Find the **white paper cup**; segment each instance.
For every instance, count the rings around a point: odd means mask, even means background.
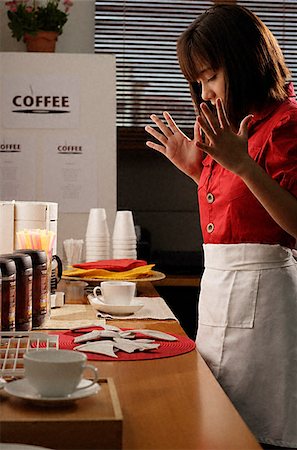
[[[110,248],[110,244],[105,242],[100,242],[102,243],[98,243],[88,244],[87,243],[86,248],[91,249],[99,250],[104,249],[108,249]]]
[[[131,211],[118,211],[116,215],[116,216],[113,233],[113,239],[136,239],[135,227],[134,226],[133,216]]]
[[[101,256],[96,255],[94,256],[88,255],[86,258],[86,262],[92,262],[108,260],[110,259],[110,255],[105,255]]]
[[[46,350],[33,350],[24,354],[24,362],[25,376],[32,387],[43,397],[65,397],[78,390],[84,389],[93,385],[98,381],[98,373],[96,367],[87,364],[87,359],[85,354],[70,350],[44,349]],[[82,388],[77,387],[82,378],[83,374],[86,369],[93,371],[93,380],[86,386]]]
[[[112,252],[114,254],[116,254],[120,256],[127,257],[124,255],[132,255],[137,254],[137,249],[125,249],[119,250],[121,249],[116,249],[114,248]]]
[[[137,259],[137,255],[129,256],[125,256],[125,257],[114,254],[113,257],[114,260],[130,259],[136,260]]]
[[[136,250],[137,245],[136,242],[134,243],[113,243],[113,249],[124,250]]]
[[[91,246],[93,247],[86,247],[86,254],[100,254],[105,253],[105,254],[110,252],[110,247],[107,246],[103,247],[95,247]]]
[[[89,253],[86,255],[86,259],[89,260],[91,258],[94,260],[92,261],[96,261],[96,257],[98,260],[105,259],[109,259],[109,257],[110,253]]]
[[[137,242],[137,240],[135,236],[130,238],[125,237],[123,238],[119,238],[119,239],[115,237],[112,238],[112,242],[117,243],[126,242],[124,243],[133,242]]]
[[[90,245],[93,244],[110,244],[110,240],[109,237],[105,236],[90,237],[86,236],[85,239],[85,243]]]
[[[106,213],[104,208],[93,208],[90,210],[87,227],[86,234],[87,237],[93,237],[91,236],[98,237],[103,237],[108,236],[109,238],[109,232],[107,223],[106,218]]]
[[[90,230],[87,230],[86,237],[86,239],[90,238],[94,238],[98,240],[105,240],[110,238],[109,231],[107,225],[107,223],[101,224],[103,223],[100,223],[96,224],[95,226],[95,224],[90,227]]]
[[[93,290],[94,297],[98,297],[98,293],[100,296],[100,300],[108,304],[117,305],[117,306],[124,305],[129,305],[133,299],[135,295],[136,287],[136,283],[125,281],[105,281],[101,282],[100,286],[96,286]]]
[[[136,251],[128,251],[124,252],[114,251],[113,253],[113,257],[117,259],[136,259],[137,253]]]
[[[110,251],[109,247],[95,248],[91,247],[86,249],[86,255],[96,255],[96,254],[100,255],[105,254],[105,255],[110,253]]]
[[[106,220],[106,213],[105,208],[91,208],[89,214],[89,222],[95,218],[97,219],[97,218],[101,220]]]

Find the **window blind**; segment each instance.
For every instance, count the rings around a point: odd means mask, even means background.
[[[195,119],[194,112],[189,92],[188,85],[180,71],[176,55],[176,41],[181,32],[200,14],[213,4],[213,1],[149,0],[118,0],[110,1],[96,0],[95,5],[95,53],[112,53],[116,54],[117,80],[117,125],[121,127],[142,126],[147,125],[151,113],[161,114],[163,110],[168,110],[182,128],[192,128]],[[237,2],[247,7],[257,14],[266,24],[276,36],[283,51],[297,89],[297,0],[286,1],[268,0],[255,1],[243,0]]]
[[[287,64],[291,72],[295,89],[297,89],[297,0],[261,0],[261,2],[257,0],[240,0],[237,3],[248,8],[256,14],[269,28],[277,39],[282,50]]]
[[[180,71],[176,55],[176,40],[181,33],[199,14],[212,5],[213,1],[147,0],[124,0],[106,1],[98,0],[95,4],[95,52],[107,52],[116,54],[117,82],[117,126],[143,126],[150,122],[149,116],[153,113],[160,114],[165,110],[170,111],[180,126],[188,124],[192,127],[195,120],[194,112],[189,92],[188,85]]]

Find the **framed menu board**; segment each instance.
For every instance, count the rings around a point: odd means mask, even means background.
[[[81,54],[2,52],[0,59],[0,200],[20,200],[57,202],[59,206],[59,239],[84,236],[87,217],[91,207],[105,207],[110,226],[112,226],[116,209],[116,89],[115,56],[110,54]]]

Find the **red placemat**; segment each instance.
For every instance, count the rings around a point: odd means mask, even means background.
[[[156,340],[157,343],[160,343],[160,348],[144,352],[135,352],[130,354],[122,351],[116,352],[117,358],[86,352],[84,352],[89,360],[106,361],[123,361],[142,360],[155,359],[175,356],[187,353],[195,349],[195,342],[188,337],[169,333],[173,336],[177,337],[178,341],[168,341]],[[62,349],[72,350],[78,344],[74,344],[74,338],[81,334],[77,332],[68,331],[64,332],[60,332],[54,333],[59,336],[59,348]],[[80,329],[86,332],[95,329],[102,329],[99,327],[94,327],[90,328]],[[136,337],[143,337],[140,333]],[[123,330],[127,330],[127,328],[123,328]]]

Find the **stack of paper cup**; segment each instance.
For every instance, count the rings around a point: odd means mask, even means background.
[[[137,241],[134,224],[132,212],[130,211],[118,211],[116,215],[113,234],[113,259],[137,259]]]
[[[108,259],[110,258],[110,237],[107,223],[106,218],[106,212],[104,208],[93,208],[90,210],[87,228],[85,241],[86,245],[86,261],[94,261]]]

